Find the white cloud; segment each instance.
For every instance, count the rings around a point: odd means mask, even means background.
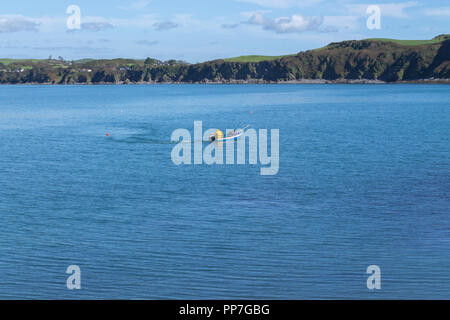
[[[380,5],[381,11],[381,15],[383,15],[393,17],[404,18],[408,16],[405,11],[405,9],[411,8],[419,5],[419,2],[415,1],[411,1],[409,2],[384,4]]]
[[[142,0],[133,2],[128,6],[118,6],[119,9],[126,11],[136,10],[140,10],[145,8],[153,1],[151,0]]]
[[[389,3],[381,4],[377,4],[381,10],[381,16],[400,18],[407,18],[408,16],[406,12],[406,9],[418,6],[420,2],[416,1],[407,1],[409,2]],[[372,4],[348,4],[346,6],[350,13],[353,14],[363,16],[367,16],[366,9]]]
[[[282,8],[299,7],[315,5],[323,0],[236,0],[236,1],[256,4],[260,6],[274,8]]]
[[[88,16],[84,17],[82,15],[81,22],[81,26],[80,30],[86,31],[96,32],[100,31],[114,28],[116,25],[110,21],[110,20],[103,17]],[[75,29],[71,30],[67,30],[67,32],[73,32],[80,31],[78,30]],[[50,19],[48,22],[51,23]]]
[[[109,29],[114,27],[111,23],[105,22],[88,22],[86,23],[82,23],[81,25],[81,29],[84,30],[97,32],[98,31]]]
[[[237,23],[225,23],[221,25],[222,28],[227,29],[234,29],[236,28],[241,24]]]
[[[247,22],[249,24],[263,26],[261,27],[265,30],[275,31],[277,33],[299,33],[312,30],[328,32],[335,31],[328,27],[321,30],[319,29],[323,22],[323,17],[306,17],[299,14],[295,14],[290,17],[281,17],[273,19],[266,17],[262,13],[256,12],[251,16]]]
[[[159,41],[153,40],[155,41],[143,40],[139,40],[135,42],[137,44],[143,46],[153,46],[159,43]]]
[[[116,27],[136,28],[145,29],[154,29],[160,31],[189,26],[190,25],[194,25],[200,28],[202,25],[206,25],[207,22],[193,19],[190,15],[174,14],[171,19],[167,20],[162,20],[155,14],[144,14],[131,18],[116,18],[105,20],[104,21],[110,23]]]
[[[148,6],[151,2],[151,0],[140,0],[142,1],[133,2],[131,5],[132,8],[135,9],[142,9]]]
[[[153,24],[153,27],[158,31],[164,31],[176,28],[177,26],[178,28],[178,24],[171,21],[161,21],[163,22],[158,22]]]
[[[251,18],[253,15],[258,14],[262,14],[269,13],[272,11],[266,10],[261,10],[257,11],[245,11],[240,13],[240,14],[242,17],[242,18],[247,20]]]
[[[33,19],[29,18],[19,15],[2,15],[0,18],[0,33],[9,33],[25,31],[38,31],[38,28],[41,24]]]
[[[425,13],[426,15],[433,16],[450,16],[450,7],[441,7],[443,8],[430,9],[426,10]]]
[[[130,18],[120,18],[108,19],[108,21],[112,24],[117,27],[126,27],[147,28],[153,28],[154,24],[161,21],[157,19],[157,15],[153,14],[146,14],[144,15],[140,15],[136,17]]]
[[[360,27],[358,21],[360,17],[356,16],[352,16],[350,15],[348,16],[324,16],[324,20],[323,21],[324,25],[329,25],[334,27],[340,30],[342,29],[347,30],[355,30],[359,28]]]
[[[67,31],[66,22],[67,17],[39,17],[35,18],[18,15],[0,15],[0,33],[8,33],[24,31],[37,31],[44,32]],[[92,31],[98,31],[113,28],[115,24],[102,17],[93,17],[85,16],[87,17],[82,17],[81,30]],[[68,30],[73,31],[77,30]]]

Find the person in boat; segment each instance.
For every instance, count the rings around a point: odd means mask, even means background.
[[[217,129],[217,131],[215,133],[210,135],[210,142],[211,142],[222,139],[224,136],[223,132],[219,129]]]

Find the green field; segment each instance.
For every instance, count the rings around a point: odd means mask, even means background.
[[[376,41],[389,42],[393,42],[402,45],[409,46],[413,46],[429,44],[437,43],[450,39],[450,35],[441,35],[429,40],[401,40],[385,38],[375,38],[363,39],[366,40]]]
[[[386,42],[390,42],[406,46],[415,46],[431,44],[438,43],[446,40],[450,40],[450,34],[445,34],[434,37],[433,39],[425,40],[404,40],[385,38],[371,38],[360,40],[361,41],[373,41]],[[333,46],[333,42],[332,44],[330,44],[320,48],[314,49],[311,51],[317,52],[323,50],[328,49]]]
[[[14,59],[2,58],[4,59],[0,59],[0,63],[5,64],[3,65],[8,65],[12,63],[23,63],[28,64],[33,63],[37,63],[43,60],[35,59]]]
[[[288,56],[292,56],[296,54],[292,54],[290,55],[272,56],[252,55],[242,56],[230,58],[223,59],[224,61],[229,62],[241,62],[239,63],[253,62],[270,61],[280,59]]]
[[[385,38],[375,38],[363,39],[365,40],[387,42],[392,42],[403,45],[408,46],[413,46],[429,44],[438,43],[450,39],[450,34],[443,34],[445,35],[440,35],[429,40],[401,40]],[[252,55],[242,56],[222,59],[225,61],[228,62],[237,62],[242,63],[253,62],[270,61],[280,59],[285,57],[297,55],[295,54],[291,54],[290,55],[270,56],[256,55]],[[319,51],[325,49],[329,47],[329,45],[323,47],[311,50],[314,51]]]

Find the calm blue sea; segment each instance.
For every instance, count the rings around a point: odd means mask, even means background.
[[[131,85],[127,86],[0,86],[0,298],[55,299],[133,299],[138,298],[229,299],[330,299],[450,298],[450,87],[444,85]],[[203,120],[203,128],[235,128],[245,126],[280,130],[280,170],[276,176],[260,176],[260,165],[174,165],[171,160],[173,130],[184,127],[193,133],[194,120]],[[70,264],[81,267],[81,290],[68,290],[66,269]],[[381,289],[373,291],[366,287],[368,265],[378,265],[381,270]]]

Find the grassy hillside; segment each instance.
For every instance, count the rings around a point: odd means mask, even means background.
[[[445,35],[440,35],[428,40],[404,40],[384,38],[374,38],[364,39],[360,41],[371,41],[386,42],[390,42],[406,46],[413,46],[438,43],[450,39],[450,34],[443,34]],[[271,61],[281,59],[287,57],[293,56],[296,54],[291,54],[289,55],[274,56],[252,55],[242,56],[222,59],[226,62],[249,63],[254,62]],[[319,51],[327,48],[329,45],[323,47],[311,50],[314,51]]]
[[[449,39],[450,39],[450,35],[446,34],[448,35],[441,35],[429,40],[402,40],[383,38],[374,38],[364,39],[367,40],[377,41],[386,42],[391,42],[406,46],[413,46],[438,43]]]
[[[21,64],[28,65],[42,61],[43,60],[35,59],[14,59],[2,58],[4,59],[0,59],[0,63],[4,65],[15,64]]]
[[[272,56],[252,55],[242,56],[230,58],[226,58],[222,60],[229,62],[239,62],[244,63],[249,62],[253,62],[270,61],[280,59],[288,56],[292,56],[296,54],[290,54],[292,55]]]

